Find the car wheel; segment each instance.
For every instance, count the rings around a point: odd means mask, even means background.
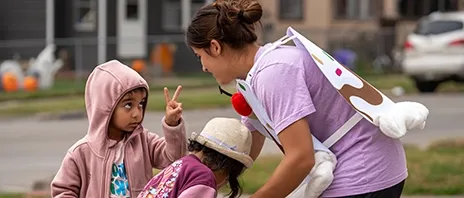
[[[430,93],[435,92],[435,91],[441,82],[433,81],[423,81],[415,80],[416,88],[422,93]]]

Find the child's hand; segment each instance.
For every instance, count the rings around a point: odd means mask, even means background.
[[[167,88],[165,86],[164,91],[164,92],[166,103],[166,112],[165,121],[167,125],[172,126],[177,126],[179,123],[182,113],[182,103],[179,103],[176,101],[179,95],[182,88],[182,86],[178,86],[174,94],[172,99],[170,99],[169,93]]]

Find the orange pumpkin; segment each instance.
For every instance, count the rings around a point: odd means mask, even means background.
[[[13,92],[18,90],[18,82],[17,78],[14,74],[10,72],[5,72],[7,73],[3,73],[1,77],[3,90],[6,92]]]
[[[145,63],[144,61],[140,59],[137,59],[133,61],[132,64],[132,68],[139,73],[143,71],[145,68]]]
[[[24,90],[34,92],[32,91],[36,91],[38,87],[38,79],[33,76],[26,76],[24,79]]]
[[[155,49],[153,58],[153,62],[160,65],[162,69],[163,73],[169,73],[172,71],[174,60],[174,55],[171,49],[169,44],[165,43],[160,43],[162,44],[157,45]]]

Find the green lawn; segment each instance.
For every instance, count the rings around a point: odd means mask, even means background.
[[[21,101],[3,105],[0,109],[0,117],[24,116],[42,113],[57,113],[81,111],[85,111],[85,106],[83,96],[73,96],[57,99],[30,101]],[[219,90],[216,86],[211,88],[195,89],[190,89],[184,88],[182,91],[178,100],[183,103],[183,107],[185,110],[194,109],[205,108],[228,107],[230,106],[230,98],[224,95],[219,94]],[[165,102],[162,88],[151,91],[149,97],[147,111],[163,111],[165,108]],[[174,91],[173,88],[170,94]]]
[[[0,92],[0,102],[11,100],[26,100],[41,99],[57,97],[83,96],[84,93],[85,81],[78,81],[62,79],[58,79],[50,90],[41,90],[34,92],[30,92],[20,91],[12,93],[6,93]],[[199,76],[192,76],[177,78],[165,79],[165,78],[153,81],[150,82],[150,88],[154,91],[161,90],[165,86],[170,88],[174,88],[179,84],[183,86],[187,89],[200,88],[216,86],[217,84],[213,77],[201,75]],[[370,83],[379,89],[388,90],[396,86],[400,86],[404,88],[407,93],[412,93],[417,92],[412,81],[408,78],[402,75],[365,75],[364,78]],[[438,90],[441,92],[460,92],[464,91],[464,84],[460,84],[452,82],[448,82],[440,86]]]
[[[83,97],[85,86],[85,81],[79,81],[63,79],[59,79],[55,81],[55,82],[53,87],[47,90],[39,90],[35,92],[17,91],[18,92],[8,93],[0,92],[0,102],[11,100],[27,100],[40,99],[62,97],[81,96]],[[209,87],[217,85],[216,81],[211,77],[207,77],[201,76],[197,77],[169,78],[165,78],[148,82],[152,91],[162,90],[165,86],[169,88],[175,88],[179,84],[186,88],[196,88]]]
[[[84,111],[83,88],[65,88],[71,86],[71,83],[67,82],[69,84],[64,83],[58,84],[55,89],[33,93],[18,93],[8,94],[0,93],[0,102],[15,98],[14,102],[3,104],[0,108],[0,117],[21,116],[42,113],[60,113],[70,111]],[[148,109],[151,111],[164,110],[164,101],[162,93],[163,86],[166,86],[173,90],[180,84],[184,87],[180,100],[184,105],[185,109],[212,108],[219,107],[230,106],[229,98],[224,95],[220,95],[216,83],[213,78],[185,78],[181,80],[165,80],[152,83],[151,88]],[[390,76],[365,77],[370,83],[388,95],[392,87],[401,86],[409,93],[414,92],[413,84],[407,77],[395,75],[396,76],[388,75]],[[464,84],[446,83],[439,90],[443,92],[459,92],[464,91]],[[52,96],[60,96],[62,97],[48,99]],[[234,91],[233,86],[227,90]]]

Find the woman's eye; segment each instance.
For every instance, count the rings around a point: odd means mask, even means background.
[[[197,61],[200,62],[201,60],[201,56],[197,55]]]

